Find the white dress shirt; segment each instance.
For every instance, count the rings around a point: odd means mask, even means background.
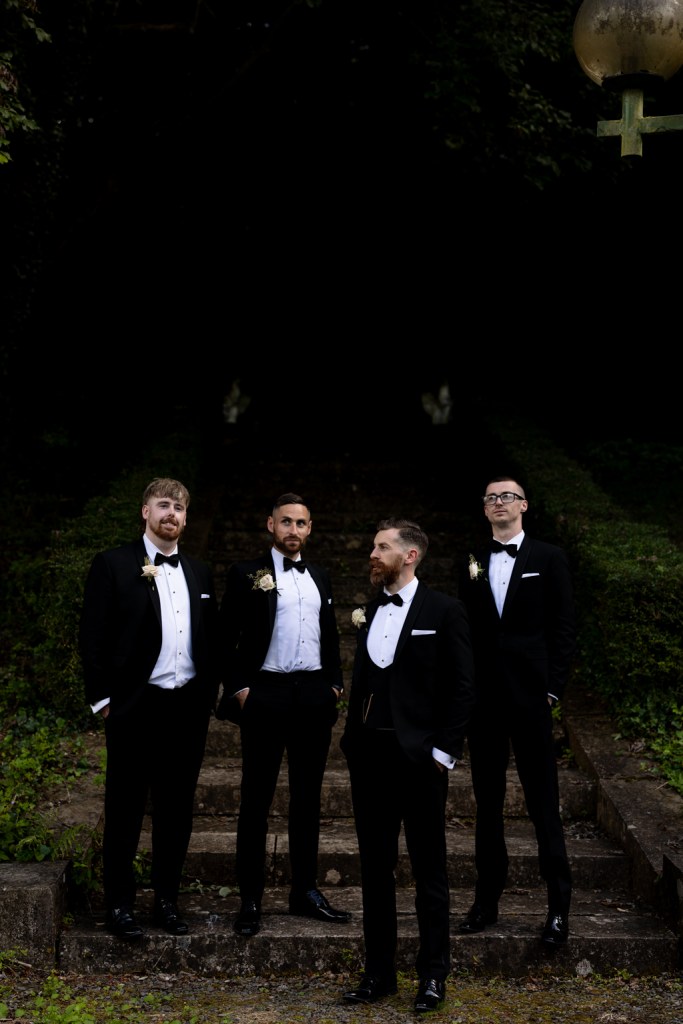
[[[176,568],[167,562],[158,566],[161,573],[155,578],[160,601],[162,621],[162,642],[158,659],[148,682],[164,689],[174,689],[184,685],[195,676],[195,668],[192,656],[192,645],[189,591],[180,562]],[[153,564],[158,550],[145,535],[143,539],[148,556]]]
[[[316,671],[322,668],[320,644],[320,618],[321,598],[319,589],[307,569],[302,573],[296,569],[284,570],[282,553],[273,547],[272,551],[277,585],[277,611],[271,641],[262,669],[271,672]]]
[[[507,552],[491,552],[489,563],[489,580],[499,616],[502,616],[504,602],[507,594],[510,580],[515,561]],[[525,535],[524,531],[522,531],[505,543],[517,544],[518,552]]]

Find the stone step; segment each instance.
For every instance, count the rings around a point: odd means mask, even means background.
[[[241,764],[239,758],[212,759],[205,760],[199,777],[195,798],[195,811],[197,815],[210,816],[234,813],[240,805]],[[591,815],[595,807],[595,784],[573,767],[560,768],[561,809],[566,820],[583,819]],[[321,813],[324,818],[351,817],[352,811],[348,772],[342,761],[329,762],[323,779]],[[473,818],[476,810],[469,769],[463,764],[452,772],[449,781],[447,804],[447,813],[450,818]],[[508,772],[505,812],[507,817],[526,818],[526,809],[523,793],[515,771],[512,767]],[[271,808],[271,816],[285,818],[288,812],[289,794],[285,762],[282,767]]]
[[[175,938],[150,924],[152,894],[140,891],[135,912],[146,931],[141,941],[128,945],[105,931],[103,907],[95,905],[71,914],[59,937],[57,962],[59,971],[103,975],[192,972],[206,977],[232,977],[309,972],[361,972],[363,960],[361,892],[353,885],[325,892],[334,906],[354,914],[350,923],[332,925],[288,914],[288,889],[278,886],[264,892],[262,930],[248,940],[234,934],[232,925],[240,904],[237,893],[221,894],[216,887],[200,887],[181,895],[179,905],[190,926],[190,934]],[[546,951],[538,940],[547,909],[544,889],[508,888],[500,901],[498,923],[477,935],[460,935],[456,927],[471,905],[471,892],[457,889],[452,892],[451,903],[453,971],[470,975],[522,977],[541,971],[563,976],[598,974],[654,975],[678,970],[678,939],[653,913],[638,906],[629,893],[616,887],[608,889],[574,889],[570,922],[570,942],[558,951]],[[398,929],[397,970],[413,972],[417,938],[414,892],[406,887],[397,890]]]
[[[566,825],[566,840],[575,886],[594,890],[613,887],[627,888],[630,883],[630,864],[619,845],[604,835],[591,822],[581,821]],[[236,887],[235,852],[237,818],[233,816],[196,817],[185,866],[185,876],[192,884]],[[336,818],[321,820],[318,867],[318,882],[326,892],[360,885],[360,866],[353,818]],[[533,828],[527,820],[507,820],[506,825],[506,842],[510,860],[508,879],[510,886],[530,888],[542,885],[538,867],[537,849]],[[473,825],[452,819],[447,830],[449,877],[453,886],[473,891],[476,878]],[[266,877],[270,885],[287,887],[291,884],[286,817],[271,818],[266,847]],[[395,873],[397,886],[410,888],[413,882],[403,831],[399,843],[399,857]],[[151,822],[145,821],[138,851],[143,854],[151,850]]]

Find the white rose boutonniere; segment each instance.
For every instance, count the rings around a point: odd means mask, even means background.
[[[259,570],[254,574],[250,574],[249,577],[255,581],[252,589],[267,592],[277,588],[270,570],[268,568]]]
[[[365,607],[361,607],[355,609],[352,613],[351,617],[352,623],[356,628],[360,629],[360,627],[366,623],[365,611]]]
[[[155,577],[159,575],[161,571],[160,567],[153,564],[146,555],[142,569],[141,576],[149,580],[153,585]]]
[[[469,573],[470,579],[474,581],[483,577],[484,573],[483,567],[476,560],[473,554],[469,554]]]

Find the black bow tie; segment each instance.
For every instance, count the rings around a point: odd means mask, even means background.
[[[382,593],[379,597],[379,602],[381,606],[391,603],[397,606],[402,606],[404,600],[397,594],[389,595],[391,594]]]
[[[160,553],[156,553],[154,564],[158,566],[159,565],[165,562],[170,563],[173,567],[177,567],[179,563],[179,554],[177,553],[167,556]]]
[[[491,540],[491,549],[492,553],[505,551],[513,558],[515,558],[517,553],[517,544],[502,544],[496,540]]]
[[[299,572],[303,573],[306,569],[306,565],[305,561],[301,560],[295,561],[290,558],[285,556],[283,560],[284,570],[287,571],[295,567]]]

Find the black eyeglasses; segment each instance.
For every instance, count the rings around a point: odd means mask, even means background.
[[[491,493],[483,496],[482,500],[484,505],[494,506],[498,499],[504,504],[509,504],[517,500],[525,500],[523,496],[514,492],[504,492],[500,494]]]

